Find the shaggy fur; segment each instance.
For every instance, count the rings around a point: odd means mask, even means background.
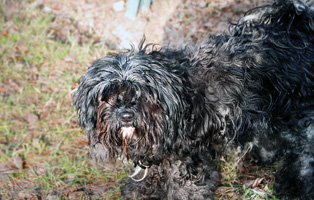
[[[276,189],[278,196],[282,199],[314,199],[314,52],[314,11],[311,5],[307,4],[300,0],[279,0],[270,5],[250,11],[242,20],[235,24],[230,34],[215,36],[210,36],[202,43],[191,64],[197,69],[192,73],[194,82],[204,91],[208,100],[219,107],[224,114],[224,118],[230,126],[226,128],[225,135],[232,143],[241,146],[244,152],[249,151],[253,159],[257,162],[266,165],[282,159],[283,165],[276,176]],[[231,144],[226,148],[232,148]]]
[[[206,109],[203,95],[192,86],[188,78],[188,71],[190,64],[187,55],[182,51],[175,51],[168,49],[157,50],[151,45],[143,46],[143,39],[138,51],[133,50],[123,53],[109,55],[100,59],[96,60],[81,79],[80,84],[74,96],[74,104],[79,112],[79,123],[86,131],[88,135],[91,156],[97,161],[106,162],[113,158],[120,158],[126,163],[132,159],[135,170],[139,167],[143,169],[149,169],[149,173],[143,181],[137,182],[131,181],[121,190],[125,197],[131,199],[135,196],[149,199],[166,197],[170,199],[181,199],[181,196],[200,196],[200,186],[196,186],[196,182],[203,183],[205,172],[212,171],[211,162],[213,152],[208,145],[213,142],[210,137],[206,137],[208,132],[216,133],[220,126],[210,121],[219,120],[216,111],[210,114],[210,109]],[[201,186],[205,197],[213,197],[208,192],[208,186]],[[152,51],[147,50],[152,47]]]
[[[97,161],[107,162],[116,158],[122,159],[128,168],[135,171],[130,180],[122,189],[122,193],[127,200],[136,197],[140,199],[214,199],[214,192],[219,180],[214,161],[221,156],[240,149],[243,155],[249,151],[253,160],[263,165],[267,165],[280,160],[283,164],[276,176],[276,193],[282,199],[314,199],[314,54],[314,11],[311,4],[307,4],[300,0],[278,0],[272,4],[251,10],[242,20],[231,26],[230,32],[215,36],[210,35],[201,45],[190,53],[186,49],[178,51],[167,49],[155,50],[155,46],[139,44],[139,51],[133,49],[124,53],[112,54],[95,61],[82,78],[73,100],[79,115],[79,123],[86,131],[89,138],[90,154]]]

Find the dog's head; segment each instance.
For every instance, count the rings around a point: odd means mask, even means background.
[[[147,53],[148,46],[143,47],[141,43],[138,51],[132,50],[125,53],[113,54],[107,56],[96,60],[88,70],[82,77],[78,88],[74,96],[74,104],[79,114],[79,123],[86,131],[89,137],[90,148],[93,148],[100,143],[105,151],[102,156],[112,158],[114,157],[125,156],[140,165],[150,165],[160,161],[166,151],[170,150],[177,136],[186,130],[186,126],[185,114],[189,109],[189,101],[187,89],[186,70],[183,57],[179,52],[172,52],[165,50],[153,50]],[[182,57],[179,59],[174,59],[174,57]]]

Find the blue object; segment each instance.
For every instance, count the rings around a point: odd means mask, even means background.
[[[140,9],[144,6],[148,7],[146,8],[150,8],[150,7],[152,0],[140,0],[140,4],[139,9]]]
[[[127,5],[127,10],[125,14],[125,16],[126,16],[131,19],[135,19],[139,9],[140,9],[144,6],[148,8],[150,7],[152,0],[128,0]]]

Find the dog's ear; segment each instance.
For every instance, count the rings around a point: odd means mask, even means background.
[[[81,77],[79,85],[73,97],[73,103],[78,113],[78,121],[80,126],[85,129],[88,134],[89,134],[95,131],[97,121],[96,108],[98,104],[99,99],[99,94],[104,86],[102,85],[105,83],[103,74],[99,73],[106,68],[106,62],[99,59],[94,62],[85,74]]]
[[[93,132],[96,126],[96,120],[97,122],[95,107],[97,103],[97,95],[94,94],[94,89],[90,86],[88,87],[86,83],[87,79],[83,76],[81,80],[80,84],[77,90],[74,95],[73,99],[73,103],[78,113],[78,121],[80,126],[86,130],[88,134],[91,132]]]
[[[79,85],[73,97],[73,103],[78,113],[78,117],[79,125],[86,130],[88,134],[94,132],[96,128],[97,118],[96,110],[99,102],[99,100],[104,101],[106,100],[105,97],[100,95],[103,91],[110,83],[108,80],[110,78],[115,79],[111,77],[119,77],[120,66],[120,62],[122,58],[118,57],[115,53],[98,59],[94,61],[85,74],[81,77]]]

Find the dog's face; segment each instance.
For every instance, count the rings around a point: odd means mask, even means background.
[[[131,52],[124,54],[120,54],[110,55],[95,61],[89,69],[86,74],[82,76],[79,87],[74,96],[74,103],[79,113],[79,123],[87,131],[91,148],[98,144],[102,144],[106,150],[105,157],[111,157],[125,156],[131,159],[138,164],[150,165],[160,161],[164,154],[171,146],[180,132],[185,128],[184,114],[187,109],[186,89],[183,85],[184,70],[176,67],[177,63],[158,52],[145,53],[145,51],[141,51],[137,53]]]

